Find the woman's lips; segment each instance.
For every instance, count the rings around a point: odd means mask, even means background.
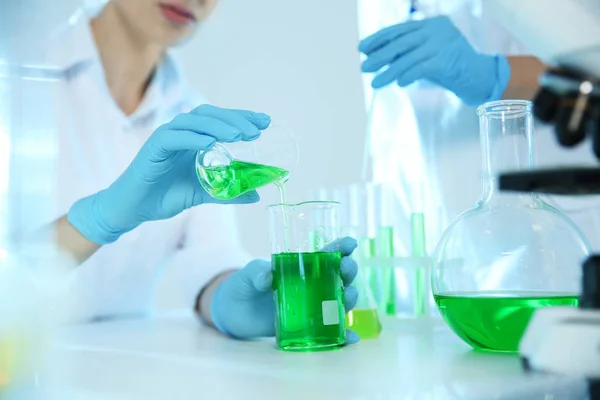
[[[196,22],[196,18],[192,11],[186,8],[176,4],[168,3],[159,4],[162,13],[165,18],[172,23],[179,25],[187,25],[192,24]]]

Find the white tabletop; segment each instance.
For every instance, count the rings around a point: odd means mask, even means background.
[[[231,340],[202,325],[189,313],[180,313],[153,319],[106,322],[68,328],[63,333],[51,359],[49,372],[41,374],[39,390],[43,398],[78,399],[361,399],[462,399],[531,399],[583,399],[584,384],[580,381],[549,376],[531,376],[522,372],[518,357],[474,352],[452,334],[442,321],[405,321],[393,319],[384,320],[384,330],[379,338],[332,351],[312,353],[286,353],[275,349],[273,340],[241,341]]]

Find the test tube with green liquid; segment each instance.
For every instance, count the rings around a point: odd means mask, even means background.
[[[396,289],[395,268],[393,260],[394,254],[394,233],[393,228],[384,226],[379,229],[377,238],[379,254],[379,257],[391,259],[390,260],[388,265],[382,265],[382,295],[381,304],[382,312],[386,315],[395,316],[397,311],[396,302]]]
[[[424,214],[421,212],[416,212],[411,214],[411,229],[412,251],[412,257],[415,259],[426,257],[426,252]],[[422,316],[426,314],[427,292],[427,276],[426,269],[422,266],[418,266],[415,271],[414,311],[415,316]]]
[[[365,278],[367,284],[370,288],[375,300],[377,304],[380,304],[381,298],[381,292],[379,282],[379,269],[375,266],[368,266],[366,267],[361,267],[364,271],[363,275]],[[364,237],[360,242],[360,249],[361,259],[366,260],[374,258],[376,254],[375,247],[376,249],[376,243],[374,238]]]

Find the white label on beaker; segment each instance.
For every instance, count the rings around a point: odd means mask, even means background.
[[[338,302],[335,300],[328,301],[322,301],[322,305],[323,325],[327,326],[328,325],[336,325],[340,323]]]

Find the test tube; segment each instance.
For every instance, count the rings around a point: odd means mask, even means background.
[[[379,275],[380,269],[372,266],[361,267],[364,272],[363,275],[365,278],[366,282],[370,288],[377,305],[381,304],[381,294],[380,277]],[[374,238],[363,238],[360,243],[360,249],[361,259],[366,261],[376,256],[376,243]]]
[[[394,225],[392,193],[388,185],[384,184],[376,184],[370,193],[370,215],[372,219],[377,240],[377,252],[382,262],[380,266],[381,286],[381,300],[380,304],[382,313],[388,315],[395,316],[398,311],[396,295],[397,295],[396,284],[396,271],[394,259],[396,254],[395,247],[395,229]]]
[[[421,259],[427,256],[425,226],[423,190],[423,184],[411,184],[411,190],[413,197],[412,201],[411,224],[411,245],[412,249],[411,254],[414,260],[419,264],[415,269],[414,312],[415,317],[426,315],[428,307],[427,302],[428,296],[427,269],[420,264]]]
[[[289,351],[306,351],[342,345],[345,341],[345,311],[343,299],[343,286],[341,278],[341,255],[338,242],[339,230],[338,212],[339,202],[314,201],[290,205],[269,205],[274,297],[276,316],[275,320],[276,342],[279,349]],[[326,242],[326,247],[314,249],[315,240]],[[287,244],[285,234],[286,230],[289,234]]]
[[[393,233],[394,231],[392,227],[383,226],[379,230],[377,237],[379,256],[380,257],[387,260],[382,271],[382,301],[381,299],[382,312],[386,315],[395,316],[397,311],[396,302],[396,284],[394,262],[393,263],[394,253],[394,238]]]
[[[424,215],[423,212],[412,212],[411,217],[412,255],[415,260],[426,257],[425,228]],[[415,316],[422,316],[427,314],[427,273],[426,268],[419,266],[416,269],[414,309]]]

